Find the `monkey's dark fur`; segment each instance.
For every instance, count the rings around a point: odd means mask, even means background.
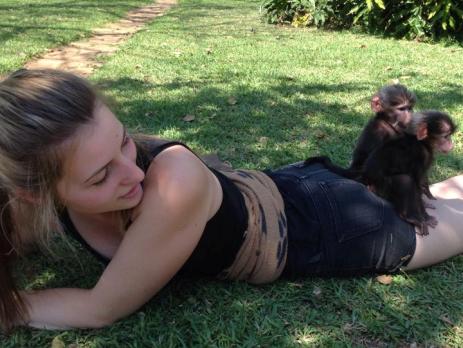
[[[420,228],[419,234],[428,234],[428,226],[436,227],[437,220],[426,213],[425,206],[421,195],[429,190],[428,178],[427,173],[433,162],[435,150],[446,153],[452,149],[451,135],[455,132],[456,127],[449,115],[436,111],[426,111],[415,115],[409,130],[400,137],[389,140],[370,154],[365,163],[361,179],[366,184],[377,194],[392,203],[399,215],[404,219]]]
[[[403,85],[397,84],[383,87],[372,97],[371,106],[376,115],[370,120],[364,128],[353,152],[352,162],[349,168],[343,168],[331,162],[329,158],[325,156],[321,156],[309,158],[305,163],[322,163],[328,168],[339,175],[356,180],[359,180],[364,164],[369,155],[377,148],[387,141],[402,135],[411,120],[411,112],[416,102],[416,96]]]

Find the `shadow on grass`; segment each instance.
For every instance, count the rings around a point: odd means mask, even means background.
[[[158,344],[162,346],[209,346],[218,340],[238,346],[261,346],[292,347],[298,345],[332,346],[338,344],[361,346],[407,345],[413,342],[442,344],[444,335],[452,329],[452,322],[458,327],[463,324],[462,309],[458,298],[463,296],[458,273],[451,269],[455,263],[461,262],[461,257],[454,261],[399,277],[390,286],[384,286],[367,277],[352,279],[331,278],[327,279],[314,278],[297,281],[282,280],[272,284],[258,287],[245,284],[181,278],[174,281],[138,312],[106,329],[95,331],[69,331],[59,337],[69,344],[85,340],[97,346],[127,346],[127,342],[137,342],[138,346]],[[324,94],[350,93],[363,96],[371,86],[347,83],[333,84],[314,83],[305,84],[287,76],[278,76],[273,87],[262,89],[254,89],[247,86],[236,86],[230,91],[211,86],[226,82],[226,78],[202,80],[177,80],[161,84],[130,78],[97,81],[99,85],[112,93],[122,95],[128,91],[145,91],[141,95],[121,101],[118,107],[123,120],[133,128],[155,134],[171,132],[195,148],[218,153],[237,166],[244,165],[254,168],[265,166],[274,167],[312,155],[318,148],[324,154],[336,148],[338,159],[348,161],[351,149],[344,144],[356,138],[364,124],[367,115],[358,116],[348,110],[348,106],[340,103],[323,101],[318,97]],[[38,286],[91,286],[102,269],[84,257],[83,265],[70,256],[64,261],[42,264],[43,272],[36,268],[27,273],[39,274]],[[416,92],[421,100],[448,100],[456,105],[461,92],[456,86],[448,86],[435,93]],[[34,339],[34,344],[48,345],[54,335],[43,332],[38,335],[30,330],[19,330],[10,341]],[[193,91],[175,99],[171,93],[183,88]],[[182,120],[185,114],[195,114],[195,120],[189,123]],[[309,99],[287,98],[298,94],[311,96]],[[236,104],[229,101],[230,96],[236,97]],[[268,138],[266,142],[260,141],[263,136]],[[368,97],[357,102],[368,102]],[[94,265],[86,268],[87,261]]]
[[[121,116],[130,127],[143,130],[154,134],[177,133],[180,140],[209,152],[217,152],[225,160],[231,161],[235,166],[244,165],[248,167],[276,166],[296,161],[315,154],[327,154],[341,164],[348,164],[354,144],[369,115],[358,115],[350,111],[348,106],[337,102],[322,101],[319,97],[327,94],[350,93],[357,96],[371,90],[370,86],[349,83],[329,84],[318,83],[308,84],[301,83],[291,77],[285,76],[273,77],[277,83],[265,89],[254,89],[240,84],[229,91],[222,89],[220,84],[226,84],[229,79],[240,80],[240,75],[232,74],[215,79],[200,80],[187,80],[177,79],[167,83],[159,84],[131,78],[99,81],[99,85],[109,89],[113,94],[120,95],[129,90],[135,91],[139,90],[150,91],[153,97],[129,98],[120,104]],[[461,105],[462,92],[456,84],[432,93],[417,91],[421,105],[439,109]],[[455,154],[451,153],[438,162],[440,166],[446,163],[462,163]],[[178,99],[157,97],[167,91],[170,96],[173,91],[181,89],[189,92],[183,93]],[[185,115],[194,115],[196,119],[192,122],[182,121]],[[369,97],[354,102],[368,104]],[[297,94],[306,97],[296,98]],[[230,103],[230,96],[235,100]]]

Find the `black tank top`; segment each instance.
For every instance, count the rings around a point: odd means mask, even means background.
[[[231,265],[244,239],[244,233],[247,227],[248,215],[242,194],[232,182],[222,174],[212,168],[209,168],[219,181],[223,192],[223,199],[221,205],[216,213],[207,223],[200,239],[192,254],[179,272],[180,274],[195,275],[205,275],[212,276],[217,275],[221,271]],[[152,160],[162,151],[169,147],[176,145],[180,145],[190,149],[185,145],[178,142],[173,142],[155,139],[156,140],[147,140],[145,144],[145,151],[138,151],[137,163],[145,172]],[[78,232],[71,220],[66,209],[61,216],[61,221],[65,231],[77,240],[103,263],[107,264],[109,260],[100,254],[87,243]]]

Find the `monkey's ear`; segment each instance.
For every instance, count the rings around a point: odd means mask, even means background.
[[[426,138],[427,138],[428,134],[427,124],[425,123],[420,123],[417,127],[416,135],[417,139],[421,141],[422,140]]]
[[[372,97],[371,102],[371,108],[374,113],[377,113],[383,111],[383,107],[382,106],[380,97],[376,94]]]

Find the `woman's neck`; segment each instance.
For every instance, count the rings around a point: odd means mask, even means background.
[[[69,216],[75,225],[85,226],[86,229],[91,228],[97,228],[105,231],[107,230],[117,234],[122,235],[124,230],[121,216],[120,212],[112,212],[93,214],[83,213],[68,209]]]

